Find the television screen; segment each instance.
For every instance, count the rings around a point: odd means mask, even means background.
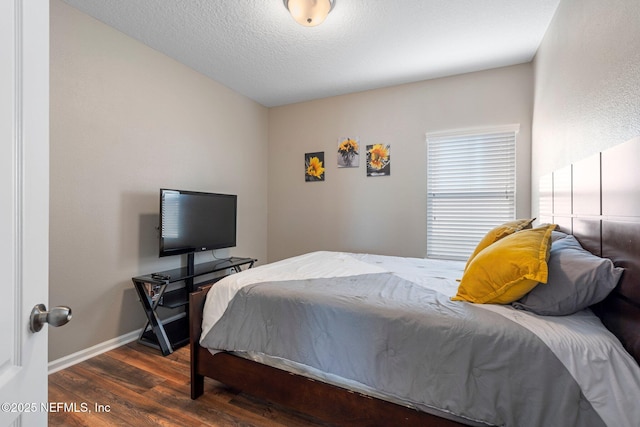
[[[180,190],[160,189],[160,256],[178,255],[236,246],[236,231],[237,199],[236,195],[209,193]]]

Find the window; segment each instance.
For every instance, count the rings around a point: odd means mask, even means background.
[[[514,125],[495,128],[484,128],[461,131],[441,132],[427,134],[427,257],[433,258],[466,260],[482,237],[492,228],[502,223],[515,219],[515,158],[516,136],[519,130],[519,125]]]

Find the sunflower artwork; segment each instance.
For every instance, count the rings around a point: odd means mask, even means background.
[[[366,164],[367,176],[390,176],[390,145],[378,144],[366,145]]]
[[[338,167],[359,167],[359,142],[358,138],[352,138],[346,137],[339,139],[338,152],[338,157],[337,159]]]
[[[305,181],[308,182],[324,181],[325,179],[324,156],[324,152],[317,152],[313,153],[305,153]]]

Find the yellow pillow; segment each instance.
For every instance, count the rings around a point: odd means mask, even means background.
[[[524,230],[505,237],[482,250],[472,259],[462,277],[457,294],[452,300],[480,303],[507,304],[520,299],[540,283],[547,283],[548,269],[547,263],[551,244],[551,232],[556,228],[555,224],[548,224],[537,228]]]
[[[493,243],[507,236],[524,229],[530,229],[535,218],[529,219],[519,219],[505,223],[494,228],[488,232],[478,244],[472,254],[469,258],[465,267],[465,272],[471,261],[479,252]]]

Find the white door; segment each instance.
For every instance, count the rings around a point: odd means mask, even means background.
[[[48,230],[49,136],[49,0],[0,0],[0,281],[0,406],[0,426],[44,426],[47,422],[47,326],[38,334],[29,331],[30,312],[36,304],[48,302]]]

